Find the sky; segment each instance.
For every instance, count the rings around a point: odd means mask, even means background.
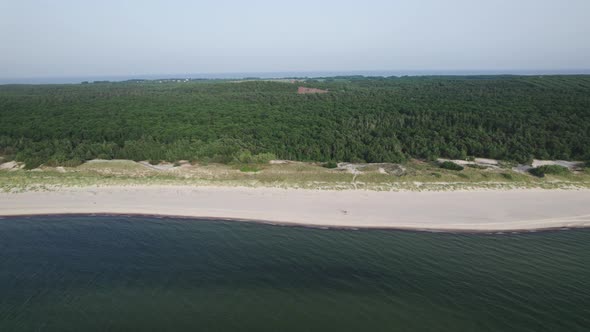
[[[461,71],[470,70],[503,71],[533,70],[566,71],[590,68],[590,0],[380,0],[349,1],[345,0],[254,0],[246,1],[214,0],[171,0],[161,1],[139,0],[1,0],[0,5],[0,78],[108,76],[209,73],[413,70],[427,71],[434,70]]]

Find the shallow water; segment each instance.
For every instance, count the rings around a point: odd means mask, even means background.
[[[123,331],[127,330],[276,331],[590,331],[590,230],[494,235],[457,234],[381,231],[324,230],[230,222],[165,218],[95,216],[69,217],[0,218],[0,331]]]

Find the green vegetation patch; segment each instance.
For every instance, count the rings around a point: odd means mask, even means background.
[[[566,167],[561,166],[557,165],[544,165],[534,168],[530,169],[529,172],[531,174],[538,177],[543,177],[547,174],[565,176],[563,175],[568,175],[570,172],[568,168]]]
[[[513,180],[514,178],[512,174],[506,173],[500,173],[500,174],[504,179],[509,180]]]
[[[257,167],[252,165],[245,165],[241,167],[240,166],[240,171],[243,172],[258,172],[261,170]]]
[[[322,166],[329,169],[333,169],[338,167],[338,164],[337,163],[333,161],[329,161],[329,162],[323,164]]]
[[[457,171],[461,171],[465,168],[464,167],[453,162],[449,161],[445,161],[439,164],[440,169],[441,168],[449,170]]]

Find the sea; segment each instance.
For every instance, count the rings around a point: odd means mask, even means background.
[[[134,216],[60,216],[11,217],[0,219],[0,331],[367,331],[544,331],[559,332],[590,331],[590,229],[494,234],[463,234],[381,230],[346,230],[280,226],[232,221]]]

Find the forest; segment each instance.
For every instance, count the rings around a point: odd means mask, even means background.
[[[101,82],[60,85],[0,85],[0,153],[5,159],[25,162],[29,169],[43,164],[73,166],[90,159],[183,160],[226,163],[256,161],[272,158],[306,161],[402,162],[410,158],[429,160],[439,157],[462,159],[473,156],[515,161],[525,163],[533,158],[543,159],[590,160],[590,76],[574,75],[570,76],[468,76],[366,77],[358,76],[276,81],[258,80],[191,80],[186,82],[152,81]],[[297,94],[299,87],[329,90],[322,94]]]

